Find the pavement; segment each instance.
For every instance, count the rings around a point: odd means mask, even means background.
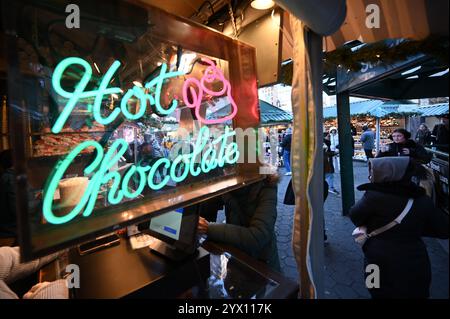
[[[342,215],[341,197],[330,193],[325,203],[324,209],[325,219],[325,226],[327,231],[328,241],[324,249],[325,299],[368,299],[370,295],[365,287],[363,272],[363,254],[361,249],[353,240],[351,233],[354,227],[349,218]],[[293,206],[283,205],[283,201],[286,188],[291,177],[285,175],[282,167],[279,172],[282,178],[279,184],[278,195],[278,216],[275,228],[281,266],[284,274],[293,280],[298,282],[298,275],[296,262],[293,256],[291,241],[292,236]],[[431,299],[449,299],[449,255],[439,240],[430,238],[424,238],[428,251],[432,267]],[[355,187],[367,181],[367,165],[362,162],[354,162]],[[335,187],[340,193],[340,175],[335,173]],[[355,189],[355,196],[358,201],[363,194]]]

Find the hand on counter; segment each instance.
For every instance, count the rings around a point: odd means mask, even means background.
[[[208,222],[205,218],[201,217],[199,217],[199,221],[198,223],[197,230],[199,234],[206,234],[208,230],[209,223]]]

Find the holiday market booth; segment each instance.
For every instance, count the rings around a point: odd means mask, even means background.
[[[420,52],[422,71],[448,69],[436,57],[448,57],[448,1],[441,0],[394,4],[392,0],[378,0],[381,24],[373,28],[366,27],[366,2],[362,0],[277,0],[275,10],[251,11],[250,1],[113,1],[84,1],[80,29],[65,27],[65,7],[72,2],[47,0],[38,3],[26,1],[2,2],[2,45],[4,54],[0,62],[2,98],[2,148],[11,148],[17,172],[19,241],[24,260],[83,243],[110,232],[202,201],[259,180],[259,163],[236,163],[236,148],[232,141],[235,129],[256,129],[260,123],[256,87],[281,82],[292,85],[293,127],[291,158],[295,206],[292,245],[298,267],[301,298],[324,298],[323,194],[323,150],[322,89],[338,96],[338,123],[341,149],[343,213],[354,203],[350,131],[349,95],[398,100],[429,96],[448,96],[448,75],[431,81],[420,76],[404,83],[399,74],[418,64],[410,54]],[[167,282],[177,282],[178,291],[161,288],[157,291],[177,296],[192,296],[193,273],[210,265],[229,265],[239,269],[240,278],[253,278],[258,284],[246,297],[290,297],[300,288],[249,259],[219,253],[213,262],[205,262],[203,250],[185,267],[169,264],[144,250],[134,253],[121,237],[120,245],[83,256],[71,249],[72,260],[88,271],[80,286],[91,287],[86,294],[125,296],[144,287],[167,287]],[[221,156],[198,167],[187,165],[187,158],[175,152],[173,159],[140,168],[123,156],[130,148],[124,137],[132,133],[114,133],[126,126],[140,128],[139,120],[153,113],[162,118],[172,116],[184,131],[172,136],[187,143],[187,157],[194,158],[190,145],[201,140],[192,131],[201,132],[201,137],[211,137],[212,131],[222,132],[212,140],[224,150]],[[225,103],[222,99],[233,100],[231,112],[218,121],[208,122],[208,108]],[[378,42],[386,39],[410,39],[397,48]],[[150,151],[158,133],[145,127]],[[281,67],[281,61],[292,59],[287,78]],[[364,89],[382,78],[388,80],[368,91]],[[124,269],[131,269],[134,276],[122,281]],[[200,146],[211,155],[213,148],[207,143]],[[361,44],[365,47],[357,57],[354,47]],[[446,47],[437,37],[447,37]],[[249,262],[257,272],[247,271]],[[193,209],[186,209],[186,216],[192,216]],[[95,284],[97,279],[110,285]],[[152,3],[165,11],[146,5]],[[218,32],[199,25],[204,23]]]
[[[393,141],[389,138],[393,131],[398,128],[408,128],[409,124],[409,120],[411,116],[419,116],[421,113],[417,104],[407,101],[390,101],[386,102],[379,100],[369,100],[350,103],[351,126],[354,128],[353,137],[355,144],[353,159],[362,160],[367,160],[359,138],[363,132],[362,128],[365,124],[376,133],[375,147],[374,152],[376,152],[383,146]],[[338,127],[336,106],[324,107],[324,132],[328,132],[331,127]]]
[[[281,24],[283,61],[292,58],[292,62],[283,64],[279,73],[279,81],[292,87],[293,129],[291,154],[292,182],[296,204],[294,217],[293,242],[294,252],[299,268],[301,296],[307,298],[324,298],[323,231],[323,196],[319,190],[323,189],[323,119],[322,90],[329,95],[337,94],[337,111],[340,151],[342,203],[342,212],[346,215],[355,201],[349,95],[371,99],[398,100],[448,96],[448,62],[448,16],[449,2],[445,0],[428,1],[424,0],[401,1],[381,0],[371,4],[364,0],[341,1],[333,0],[312,1],[276,0],[277,4],[286,10]],[[420,65],[420,69],[410,70]]]
[[[348,1],[345,21],[337,31],[324,37],[323,71],[320,75],[323,90],[329,95],[337,95],[337,113],[339,134],[342,139],[341,162],[345,166],[341,172],[343,187],[343,212],[347,212],[354,202],[350,112],[349,96],[371,99],[394,100],[417,99],[431,97],[448,97],[448,19],[447,12],[449,4],[446,0],[429,1],[417,0],[406,2],[400,5],[398,1],[381,0],[369,8],[363,0]],[[280,81],[287,85],[291,84],[295,75],[295,62],[282,65]],[[299,11],[310,25],[314,25],[314,21],[309,21],[307,12]],[[365,10],[372,13],[361,14]]]
[[[260,127],[263,127],[265,139],[263,145],[265,152],[266,162],[270,163],[277,166],[283,166],[282,157],[282,147],[280,146],[287,128],[292,125],[293,118],[291,114],[278,107],[264,101],[259,100],[261,123]]]
[[[259,133],[264,153],[264,162],[267,163],[278,166],[282,166],[282,158],[279,154],[281,142],[286,130],[292,123],[293,118],[291,114],[282,109],[260,99],[258,101],[260,117]],[[221,118],[230,112],[230,104],[226,104],[222,105],[214,105],[207,113],[207,119],[210,120]]]
[[[440,97],[448,97],[448,20],[442,16],[436,22],[440,27],[416,40],[403,38],[394,40],[390,39],[368,44],[355,40],[325,55],[325,72],[323,76],[324,90],[329,94],[337,94],[337,114],[341,151],[341,179],[343,198],[343,211],[345,215],[354,203],[354,186],[352,160],[352,154],[350,142],[351,123],[350,96],[365,98],[393,101]],[[448,193],[448,164],[440,163],[436,178],[438,182],[436,186],[441,197]],[[394,113],[408,113],[410,106],[406,106],[406,111],[397,108],[394,101],[387,110],[382,108],[375,112],[374,116],[380,118],[392,112],[388,109],[394,109]],[[420,116],[420,107],[413,110],[415,116]],[[438,2],[434,3],[448,8],[448,3]],[[404,128],[408,128],[408,123],[404,122]],[[441,161],[435,157],[432,161]]]
[[[421,105],[419,109],[420,115],[420,123],[424,123],[431,131],[436,125],[440,124],[440,118],[444,116],[449,114],[449,104],[448,102],[446,103],[441,103],[433,104],[422,106]]]
[[[1,9],[6,32],[1,33],[3,52],[0,65],[2,97],[2,150],[11,150],[17,184],[13,185],[18,219],[17,232],[22,262],[69,249],[53,268],[46,268],[40,280],[52,281],[60,277],[67,264],[78,264],[82,276],[79,288],[72,291],[76,298],[163,297],[287,298],[297,296],[298,286],[261,262],[232,247],[209,244],[201,248],[196,233],[198,220],[208,200],[264,179],[259,173],[260,163],[254,153],[258,149],[256,139],[243,148],[238,131],[256,131],[260,123],[257,93],[255,51],[253,47],[155,7],[135,2],[83,2],[81,28],[67,28],[65,24],[65,2],[55,1],[30,2],[16,1]],[[213,119],[208,115],[219,106],[227,104],[227,112]],[[232,286],[225,295],[218,285],[225,282]],[[140,231],[153,236],[131,237]]]

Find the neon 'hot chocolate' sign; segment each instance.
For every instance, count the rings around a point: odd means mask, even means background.
[[[171,179],[175,182],[182,182],[188,175],[197,176],[228,164],[235,164],[239,157],[238,143],[227,141],[236,134],[227,126],[223,135],[211,140],[209,128],[205,126],[200,129],[193,151],[189,154],[181,154],[171,161],[166,158],[159,159],[152,165],[140,166],[132,165],[123,177],[116,171],[111,169],[127,151],[128,143],[122,139],[116,140],[105,154],[102,145],[92,140],[83,142],[73,149],[55,168],[44,193],[43,208],[43,215],[48,222],[54,224],[67,223],[81,213],[86,217],[91,215],[103,184],[109,184],[110,188],[107,197],[110,204],[118,204],[125,198],[132,199],[138,197],[146,186],[154,190],[162,189]],[[135,85],[123,95],[119,108],[115,108],[108,116],[104,117],[101,112],[101,103],[105,95],[122,93],[121,88],[108,86],[121,63],[115,60],[102,79],[97,90],[86,91],[87,86],[92,76],[92,68],[88,62],[80,58],[70,57],[60,62],[55,69],[52,79],[53,90],[61,96],[68,99],[67,103],[52,128],[52,132],[56,134],[60,132],[76,105],[81,99],[94,98],[94,102],[91,107],[94,118],[100,124],[107,125],[114,121],[121,112],[127,120],[137,120],[145,114],[147,105],[154,106],[159,114],[168,115],[178,107],[178,101],[174,100],[168,108],[162,107],[160,100],[163,85],[166,80],[184,74],[180,72],[167,72],[167,66],[163,64],[157,77],[144,84],[144,89]],[[189,78],[184,82],[182,96],[186,106],[194,109],[197,119],[204,124],[213,124],[222,123],[233,118],[237,112],[237,106],[231,95],[231,86],[229,82],[210,59],[201,58],[208,65],[201,79]],[[95,148],[96,155],[93,160],[84,170],[85,175],[92,175],[86,190],[78,204],[65,216],[56,216],[53,212],[53,198],[60,181],[76,156],[87,148]],[[223,118],[211,120],[203,118],[200,113],[200,107],[205,93],[215,97],[227,95],[232,109],[231,113]],[[82,66],[85,72],[71,93],[61,87],[61,79],[67,68],[74,65]],[[128,105],[132,96],[140,100],[140,109],[135,113],[130,112]],[[162,166],[168,173],[159,183],[155,183],[155,174]],[[220,91],[211,90],[207,85],[219,80],[223,85]],[[130,191],[129,182],[137,174],[137,188]],[[194,163],[200,157],[200,166]]]
[[[162,107],[160,100],[163,83],[167,80],[184,74],[181,72],[167,72],[167,65],[162,63],[160,72],[158,76],[150,81],[144,84],[145,89],[154,89],[154,94],[149,93],[150,90],[145,90],[139,86],[135,86],[126,92],[120,102],[120,108],[115,108],[107,117],[103,117],[101,113],[101,103],[105,95],[118,94],[122,92],[121,88],[117,87],[108,88],[108,84],[112,81],[114,75],[120,67],[120,61],[115,61],[104,75],[97,90],[86,91],[87,85],[91,79],[92,75],[92,68],[88,62],[80,58],[72,57],[65,59],[59,63],[55,69],[52,79],[52,85],[56,93],[61,96],[69,100],[52,128],[52,133],[59,133],[76,105],[82,98],[95,98],[92,106],[92,110],[95,121],[103,125],[107,125],[114,121],[121,112],[129,120],[136,120],[142,117],[146,112],[147,104],[154,106],[159,114],[166,115],[170,114],[178,107],[178,101],[174,100],[171,105],[167,108]],[[184,82],[182,94],[184,101],[189,108],[194,108],[198,120],[206,124],[213,124],[222,123],[233,118],[237,112],[237,107],[231,94],[231,86],[228,80],[225,79],[221,70],[216,67],[213,61],[206,58],[201,59],[208,65],[203,76],[200,80],[193,78],[189,78]],[[214,97],[218,97],[222,96],[226,93],[232,107],[232,113],[222,119],[208,120],[203,118],[200,114],[200,108],[203,98],[204,93],[208,94]],[[68,92],[61,87],[61,79],[68,66],[79,65],[84,68],[84,73],[73,92]],[[129,100],[133,97],[139,98],[140,106],[138,113],[131,113],[128,108]],[[211,83],[218,80],[222,82],[223,88],[219,91],[215,91],[208,88],[206,83]],[[188,99],[188,91],[193,97]]]

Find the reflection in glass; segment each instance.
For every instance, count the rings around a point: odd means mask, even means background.
[[[44,195],[55,167],[80,144],[91,141],[99,144],[106,154],[117,141],[124,140],[127,146],[126,151],[118,160],[111,163],[107,173],[118,173],[122,181],[132,167],[152,166],[158,159],[166,158],[170,164],[181,154],[192,153],[198,137],[195,133],[206,125],[212,134],[206,144],[217,149],[219,144],[211,145],[214,138],[223,133],[227,126],[232,127],[233,121],[229,120],[219,124],[209,125],[199,122],[193,109],[188,107],[182,97],[183,84],[190,78],[200,79],[205,76],[208,65],[201,58],[209,58],[228,80],[228,61],[206,56],[158,38],[152,35],[152,24],[148,23],[146,10],[122,3],[121,15],[112,17],[110,22],[87,13],[80,29],[67,29],[58,12],[36,4],[21,6],[24,28],[18,31],[18,47],[19,69],[23,83],[28,130],[27,149],[29,186],[33,193],[29,203],[32,236],[43,234],[55,227],[42,213]],[[94,160],[97,155],[96,147],[91,146],[83,149],[74,159],[63,175],[53,196],[52,209],[56,217],[67,215],[88,189],[87,178],[92,179],[96,171],[86,174],[85,170]],[[147,186],[133,198],[124,197],[117,203],[108,198],[115,186],[112,180],[103,182],[93,200],[94,206],[90,217],[111,214],[107,208],[116,205],[122,205],[144,199],[148,200],[173,191],[174,187],[189,186],[194,183],[205,182],[234,173],[234,168],[225,166],[197,176],[188,176],[182,181],[170,179],[161,189],[152,189]],[[71,57],[83,59],[90,68],[77,64],[70,65],[62,72],[59,84],[63,91],[73,93],[83,79],[87,79],[83,92],[99,90],[107,79],[105,89],[119,88],[112,93],[79,97],[57,134],[53,128],[71,99],[66,96],[62,96],[52,81],[55,69],[60,62]],[[216,120],[229,115],[232,110],[228,97],[203,94],[198,115],[207,120]],[[169,174],[168,168],[161,165],[150,180],[154,185],[161,183]],[[132,194],[140,188],[139,175],[136,171],[128,181],[128,192]],[[225,83],[216,80],[204,83],[208,89],[215,92],[221,91]],[[84,219],[82,211],[67,223],[75,227]],[[164,70],[166,74],[179,72],[178,76],[168,77],[153,85]],[[136,90],[145,94],[147,101],[138,95],[127,94]],[[73,236],[81,236],[85,230],[78,226]],[[180,164],[174,175],[180,177],[184,166]],[[110,122],[100,123],[97,118],[112,118]],[[119,63],[114,74],[108,74],[108,70]],[[137,114],[143,114],[135,119],[129,118]],[[167,111],[176,104],[172,112]],[[116,220],[122,220],[119,213]],[[99,113],[95,115],[97,105]],[[111,227],[116,222],[111,220]]]
[[[211,275],[208,279],[207,286],[209,298],[218,299],[258,299],[267,297],[279,284],[271,279],[265,277],[256,270],[234,257],[227,253],[219,255],[210,254],[210,265]]]

